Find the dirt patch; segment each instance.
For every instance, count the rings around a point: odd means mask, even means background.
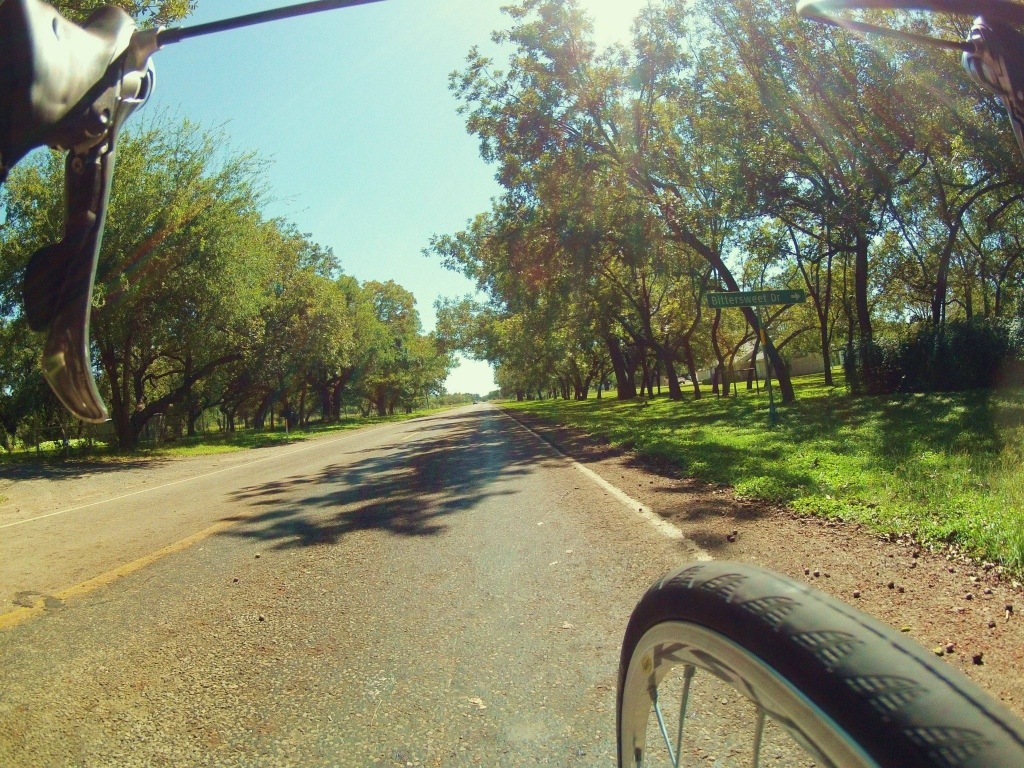
[[[806,582],[853,605],[903,631],[956,667],[1024,718],[1024,592],[1019,584],[989,564],[975,562],[954,552],[931,551],[910,539],[885,540],[860,526],[803,517],[783,507],[738,498],[730,487],[704,483],[685,476],[679,468],[639,457],[579,431],[553,425],[519,411],[506,413],[545,437],[563,452],[582,462],[680,528],[685,535],[717,558],[758,564]]]

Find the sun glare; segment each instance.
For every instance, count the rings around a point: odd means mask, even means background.
[[[649,0],[584,0],[583,4],[593,19],[596,40],[599,45],[604,46],[619,42],[626,42],[629,38],[632,23],[640,9],[646,5]]]

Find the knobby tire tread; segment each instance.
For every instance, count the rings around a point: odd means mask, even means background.
[[[656,581],[637,605],[627,628],[620,661],[618,703],[621,712],[624,680],[635,647],[648,630],[663,622],[680,621],[702,626],[736,643],[788,681],[836,723],[881,766],[896,768],[942,768],[991,767],[1022,768],[1024,764],[1024,723],[957,670],[908,637],[844,603],[800,582],[751,565],[726,562],[707,562],[684,567]]]

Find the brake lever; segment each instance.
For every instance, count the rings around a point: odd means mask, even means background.
[[[107,420],[107,412],[98,393],[91,371],[88,332],[92,292],[114,162],[113,147],[94,147],[83,154],[69,152],[66,162],[65,186],[66,196],[66,216],[63,237],[59,242],[42,248],[35,253],[27,265],[24,282],[24,304],[29,327],[35,331],[49,331],[42,358],[43,373],[57,397],[77,416],[85,421],[100,422]]]
[[[69,151],[66,163],[66,218],[61,240],[34,253],[25,271],[23,290],[26,319],[33,330],[49,331],[42,362],[43,374],[60,400],[79,418],[92,422],[106,421],[107,415],[93,377],[88,346],[91,300],[113,172],[117,135],[124,121],[151,94],[155,77],[150,57],[163,46],[196,37],[307,14],[373,3],[381,0],[315,0],[185,28],[139,30],[125,10],[109,5],[98,8],[82,26],[69,21],[45,0],[0,0],[0,184],[11,168],[33,149],[45,145]]]
[[[1024,57],[1024,36],[1006,22],[977,17],[974,21],[967,40],[974,50],[964,50],[961,60],[962,66],[975,82],[998,97],[1007,110],[1019,148],[1024,154]]]
[[[92,289],[94,284],[116,156],[116,143],[119,130],[130,114],[145,102],[152,90],[155,77],[151,63],[143,62],[141,72],[123,58],[121,65],[115,65],[113,82],[68,129],[70,135],[85,138],[68,152],[65,170],[65,221],[62,240],[37,250],[26,267],[23,290],[26,318],[33,331],[49,331],[41,362],[44,376],[59,399],[77,418],[94,423],[107,421],[108,414],[96,387],[89,355],[89,329]]]
[[[1014,0],[797,0],[797,11],[802,17],[855,32],[898,39],[915,44],[961,52],[961,65],[973,80],[1000,99],[1009,114],[1012,129],[1020,150],[1024,155],[1024,35],[1015,28],[1024,24],[1024,6]],[[844,12],[869,9],[884,9],[921,10],[975,17],[967,41],[954,41],[847,17]]]

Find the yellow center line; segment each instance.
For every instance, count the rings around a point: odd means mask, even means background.
[[[60,591],[51,596],[63,601],[83,596],[137,571],[169,555],[180,552],[195,544],[244,520],[248,516],[242,516],[229,520],[223,520],[205,529],[142,557]],[[255,461],[216,470],[202,475],[176,480],[157,487],[147,488],[110,499],[105,499],[76,507],[0,526],[4,528],[22,524],[69,512],[77,511],[104,503],[206,477],[268,461],[279,456],[261,458]],[[45,598],[41,596],[34,605],[21,607],[0,615],[0,631],[16,626],[45,612]],[[289,455],[358,436],[359,431],[364,435],[390,426],[386,424],[361,430],[327,441],[316,441],[284,455]],[[401,424],[409,424],[420,419],[411,419]]]
[[[205,529],[142,557],[62,590],[52,596],[63,602],[83,596],[137,571],[167,556],[180,552],[197,543],[242,521],[244,517],[229,520],[223,520]],[[41,597],[33,606],[19,608],[0,615],[0,630],[11,628],[45,612],[44,598]]]

